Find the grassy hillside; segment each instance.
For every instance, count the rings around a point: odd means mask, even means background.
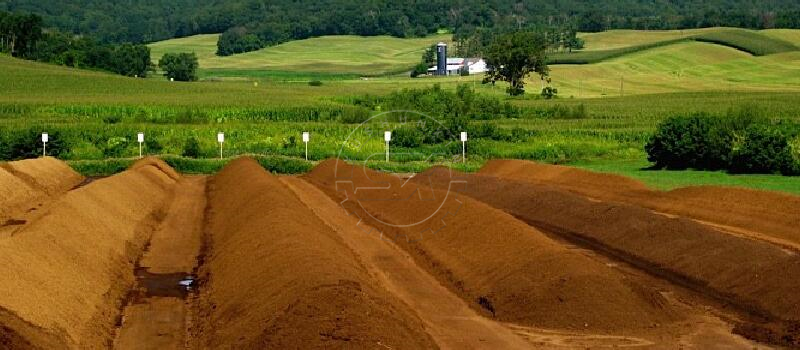
[[[623,94],[643,94],[688,91],[714,91],[725,90],[748,91],[800,91],[800,51],[796,51],[757,57],[733,48],[709,43],[688,41],[631,53],[598,63],[582,65],[551,65],[551,74],[554,85],[562,96],[589,97],[616,96]],[[532,87],[540,84],[538,80],[531,80]]]
[[[322,86],[309,86],[306,80],[291,83],[266,79],[262,80],[257,74],[245,80],[205,81],[188,83],[182,82],[170,82],[159,76],[146,79],[126,77],[108,73],[77,69],[17,59],[0,53],[0,104],[27,105],[57,105],[80,104],[106,105],[185,106],[207,107],[220,106],[240,106],[275,107],[281,105],[303,105],[330,103],[334,97],[343,95],[382,94],[401,88],[413,88],[430,86],[435,83],[451,88],[460,83],[476,82],[476,88],[488,92],[502,93],[501,88],[493,89],[482,85],[473,77],[421,78],[393,77],[332,81],[325,81]]]
[[[293,41],[256,51],[225,57],[215,56],[218,34],[211,34],[161,41],[150,45],[152,58],[155,62],[166,52],[194,51],[198,56],[201,70],[213,70],[217,75],[243,75],[241,71],[281,71],[373,75],[379,75],[407,70],[419,61],[422,53],[425,48],[437,42],[450,40],[450,35],[435,35],[424,38],[402,39],[386,36],[369,37],[349,36],[329,36]],[[227,74],[226,70],[230,70],[234,74]]]
[[[580,33],[578,36],[585,41],[585,48],[581,51],[602,51],[653,44],[654,43],[687,38],[695,36],[706,36],[714,34],[740,32],[755,34],[765,36],[769,39],[773,39],[792,43],[796,45],[800,43],[800,29],[771,29],[759,31],[735,28],[703,28],[701,29],[671,30],[655,30],[651,31],[637,30],[612,30],[596,33]]]
[[[597,63],[639,52],[686,41],[697,41],[726,46],[757,56],[761,56],[796,51],[800,50],[799,46],[793,45],[794,35],[800,35],[800,30],[786,30],[758,31],[736,28],[707,28],[703,29],[664,31],[647,31],[619,30],[597,33],[581,34],[586,46],[584,50],[569,52],[561,52],[550,55],[550,64],[586,64]]]

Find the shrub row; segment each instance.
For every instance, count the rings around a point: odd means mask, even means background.
[[[654,163],[653,168],[713,170],[726,170],[736,173],[780,173],[786,175],[800,175],[800,150],[797,146],[800,129],[797,124],[780,122],[771,122],[765,118],[749,113],[724,117],[712,116],[703,114],[673,117],[662,122],[645,146],[649,161]]]
[[[138,159],[134,158],[120,158],[118,159],[91,160],[68,161],[69,165],[76,171],[84,176],[91,177],[109,176],[126,170]],[[210,174],[215,173],[222,169],[233,158],[219,159],[196,159],[173,156],[161,156],[160,158],[179,172],[189,174]],[[273,173],[296,174],[308,172],[313,168],[314,163],[303,159],[278,156],[258,155],[249,155],[256,159],[264,168]]]

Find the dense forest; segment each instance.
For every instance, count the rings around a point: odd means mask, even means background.
[[[203,33],[226,33],[220,40],[219,53],[224,55],[245,51],[286,41],[321,35],[342,34],[373,35],[387,34],[400,37],[421,36],[446,28],[465,38],[484,28],[568,27],[580,31],[599,31],[618,28],[645,29],[673,29],[718,26],[753,28],[770,28],[777,27],[800,28],[800,2],[793,0],[748,1],[744,0],[615,0],[602,1],[574,0],[553,1],[547,0],[491,0],[483,1],[443,0],[418,1],[412,0],[333,0],[311,1],[283,0],[238,0],[222,1],[200,0],[129,0],[123,1],[89,0],[58,1],[54,0],[0,0],[0,11],[34,13],[42,16],[45,26],[55,27],[68,32],[91,35],[102,43],[140,43]]]
[[[52,29],[44,30],[42,23],[42,18],[34,14],[17,14],[0,11],[0,52],[8,53],[15,57],[79,68],[99,69],[123,75],[145,77],[151,69],[149,48],[142,44],[117,44],[99,43],[87,36],[81,36]]]

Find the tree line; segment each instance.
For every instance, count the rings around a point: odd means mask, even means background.
[[[150,59],[150,51],[147,46],[139,44],[102,44],[88,37],[67,33],[52,29],[44,29],[42,18],[33,14],[17,14],[0,11],[0,52],[5,52],[15,57],[78,68],[99,69],[123,75],[145,77],[152,69]]]
[[[103,43],[142,43],[203,33],[225,33],[219,43],[219,53],[223,55],[246,51],[287,41],[322,35],[350,34],[359,35],[391,35],[399,37],[423,36],[447,28],[458,36],[470,37],[477,31],[499,27],[519,29],[537,27],[571,28],[575,31],[593,32],[611,29],[680,29],[717,26],[752,28],[800,28],[800,3],[794,0],[777,0],[757,2],[742,0],[611,0],[607,1],[567,0],[554,2],[547,0],[489,0],[485,1],[441,0],[418,1],[410,0],[377,0],[373,1],[341,0],[311,1],[281,0],[235,0],[225,1],[179,0],[168,1],[146,0],[120,2],[107,0],[1,0],[0,11],[24,11],[41,15],[45,25],[59,28],[69,33],[90,34]]]

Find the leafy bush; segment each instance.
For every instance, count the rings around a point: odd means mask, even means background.
[[[151,138],[146,138],[144,145],[145,149],[148,154],[160,154],[164,147],[163,146],[155,137],[149,137]]]
[[[385,96],[376,96],[368,95],[355,98],[351,101],[354,105],[367,107],[372,110],[411,110],[427,114],[436,119],[446,119],[452,116],[463,116],[473,120],[487,120],[501,118],[514,118],[518,116],[520,110],[507,102],[503,102],[500,98],[476,93],[469,85],[463,84],[458,86],[455,92],[442,89],[440,85],[436,84],[431,87],[422,89],[404,89]]]
[[[201,152],[199,142],[194,136],[188,138],[185,144],[182,154],[183,157],[194,158],[198,158]]]
[[[732,160],[730,170],[736,173],[782,173],[786,175],[794,174],[797,169],[789,145],[789,139],[779,130],[763,125],[754,125],[748,128],[741,146],[733,152]]]
[[[108,139],[105,144],[103,151],[104,156],[110,158],[118,158],[123,156],[128,146],[129,142],[127,138],[115,136]]]
[[[696,115],[688,117],[675,117],[667,119],[658,128],[655,134],[645,145],[645,149],[648,154],[648,160],[655,163],[654,168],[683,169],[689,168],[715,170],[727,168],[729,162],[729,158],[734,139],[733,130],[727,127],[721,118],[704,115]]]
[[[395,129],[392,134],[392,143],[397,146],[401,147],[410,148],[414,148],[419,147],[422,143],[424,138],[422,133],[418,129],[411,127],[406,126]]]
[[[323,85],[323,82],[319,80],[312,80],[308,82],[308,84],[309,86],[318,87]]]
[[[798,126],[793,124],[771,124],[756,110],[746,106],[729,112],[727,117],[717,117],[706,115],[696,115],[688,117],[672,117],[660,124],[656,132],[644,147],[650,161],[655,163],[653,168],[716,170],[724,169],[738,173],[770,173],[797,174],[798,164],[792,150],[791,137],[798,134]]]
[[[36,158],[42,155],[42,147],[41,136],[42,130],[32,129],[18,130],[0,135],[0,160],[16,160],[32,158]],[[49,141],[47,144],[47,155],[57,157],[63,154],[68,153],[70,149],[68,144],[61,133],[57,131],[51,131],[49,134]]]
[[[541,90],[541,94],[542,98],[547,99],[552,99],[556,97],[557,97],[558,91],[557,89],[549,86],[546,87]]]

